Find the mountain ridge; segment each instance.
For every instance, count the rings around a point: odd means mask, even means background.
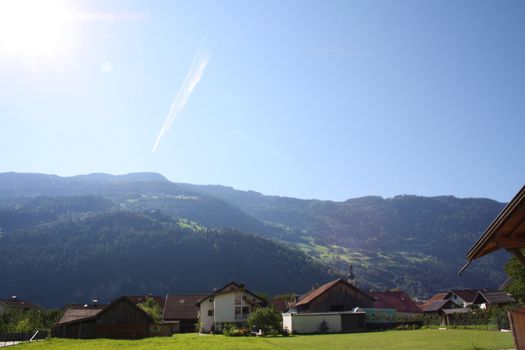
[[[400,287],[415,296],[425,297],[439,289],[451,287],[480,288],[495,288],[506,278],[501,268],[508,256],[504,253],[482,259],[459,279],[457,272],[464,262],[464,253],[506,204],[483,198],[458,198],[454,196],[434,196],[400,195],[389,198],[366,196],[343,201],[307,200],[288,197],[268,196],[252,191],[242,191],[219,185],[196,185],[163,181],[99,181],[100,174],[77,178],[73,181],[58,177],[51,181],[45,175],[38,183],[39,176],[24,175],[20,181],[3,182],[4,174],[0,174],[0,228],[8,231],[20,223],[20,214],[27,210],[32,221],[47,217],[52,221],[55,214],[66,218],[80,215],[78,209],[83,209],[84,199],[97,212],[128,211],[138,213],[161,213],[177,220],[184,219],[211,230],[232,229],[260,236],[301,251],[318,263],[328,266],[342,276],[352,263],[360,284],[365,288],[377,290]]]

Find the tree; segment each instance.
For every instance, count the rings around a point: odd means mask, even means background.
[[[272,306],[266,307],[257,308],[250,314],[248,318],[247,323],[250,327],[255,327],[262,330],[265,335],[273,331],[279,332],[281,328],[281,324],[282,318],[281,314]]]
[[[18,333],[23,333],[32,331],[32,330],[29,318],[24,318],[20,320],[16,323],[16,325],[14,331]]]
[[[138,304],[137,305],[152,317],[155,322],[159,322],[161,320],[162,316],[162,311],[159,305],[153,298],[149,297],[147,297],[145,301]]]
[[[506,291],[513,295],[513,297],[522,302],[525,302],[525,267],[519,262],[517,258],[513,256],[509,260],[505,266],[505,271],[508,276],[512,279],[511,283],[506,287]]]

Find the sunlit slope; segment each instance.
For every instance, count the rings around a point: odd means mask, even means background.
[[[238,191],[224,186],[205,186],[171,183],[159,174],[146,173],[117,176],[98,174],[66,178],[48,175],[7,173],[0,175],[0,197],[5,210],[0,215],[0,226],[6,230],[16,228],[18,217],[28,210],[28,223],[40,220],[56,221],[56,216],[66,218],[84,205],[97,206],[88,210],[103,213],[110,211],[152,212],[192,222],[204,227],[219,229],[227,227],[269,238],[299,249],[316,260],[338,270],[343,276],[349,263],[354,265],[359,285],[365,288],[382,289],[400,287],[415,296],[424,297],[439,290],[454,287],[497,287],[505,278],[502,268],[506,258],[505,253],[484,258],[472,266],[461,278],[456,273],[464,263],[464,253],[503,207],[503,203],[487,199],[461,199],[450,196],[430,197],[402,196],[386,199],[379,197],[364,197],[340,202],[298,199],[264,195],[250,191]]]

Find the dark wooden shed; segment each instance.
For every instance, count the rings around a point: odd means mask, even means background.
[[[52,333],[54,337],[69,338],[80,338],[84,339],[95,338],[130,339],[138,339],[150,336],[149,328],[154,323],[151,317],[128,298],[124,296],[115,300],[110,304],[106,306],[89,306],[81,308],[75,307],[67,308],[63,316],[53,329]]]
[[[301,296],[297,302],[289,307],[295,309],[298,313],[309,312],[334,312],[351,311],[357,307],[365,308],[372,307],[375,299],[352,284],[340,278],[325,284]]]

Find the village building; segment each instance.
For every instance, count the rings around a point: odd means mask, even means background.
[[[353,333],[366,331],[366,312],[362,311],[344,311],[342,312],[331,312],[297,313],[283,313],[283,328],[296,334],[334,333]]]
[[[516,301],[510,294],[503,291],[482,289],[478,291],[474,299],[473,305],[479,306],[480,309],[487,309],[492,306],[501,305],[505,305],[515,303]]]
[[[0,315],[4,314],[6,312],[14,310],[25,310],[23,311],[32,310],[36,310],[41,308],[37,305],[31,302],[19,299],[17,296],[12,296],[11,298],[7,299],[0,299]]]
[[[459,307],[463,308],[470,307],[473,303],[477,293],[477,290],[467,289],[451,289],[446,295],[444,299],[447,299],[451,301]]]
[[[283,326],[292,332],[305,334],[312,333],[341,333],[360,332],[366,330],[366,313],[363,311],[357,311],[358,308],[369,307],[373,307],[374,298],[366,293],[362,291],[353,284],[346,280],[340,278],[313,289],[300,297],[296,303],[290,305],[289,312],[282,314],[283,320]]]
[[[447,294],[447,292],[441,292],[434,295],[430,298],[418,304],[421,309],[421,307],[422,305],[431,303],[432,302],[437,301],[444,300]]]
[[[421,311],[416,303],[403,291],[375,291],[367,293],[375,299],[373,305],[374,308],[383,309],[395,309],[397,313],[409,315],[417,314],[421,313]]]
[[[467,308],[461,308],[455,303],[448,299],[443,299],[441,300],[431,300],[419,306],[422,312],[429,314],[434,314],[438,315],[441,319],[441,325],[447,326],[451,325],[456,324],[458,319],[461,319],[462,316],[471,312],[471,309]]]
[[[154,330],[150,331],[150,328],[155,325],[151,317],[131,300],[127,297],[123,296],[111,302],[109,305],[102,305],[96,304],[80,306],[76,305],[66,309],[64,315],[54,327],[52,331],[53,336],[63,338],[80,338],[84,339],[95,338],[130,339],[138,339],[147,337],[151,335],[159,335]]]
[[[196,304],[199,309],[199,321],[200,331],[205,333],[214,332],[222,332],[226,324],[234,324],[239,327],[246,326],[246,321],[250,313],[257,307],[265,305],[265,301],[254,293],[245,288],[244,284],[240,284],[235,282],[230,283],[197,301]]]
[[[372,307],[375,300],[372,296],[362,291],[354,285],[343,279],[339,278],[311,290],[300,297],[298,301],[290,306],[290,311],[300,313],[327,312],[335,312],[350,311],[358,307]]]
[[[430,300],[421,305],[419,305],[420,310],[425,313],[435,313],[440,314],[443,310],[448,309],[454,309],[459,307],[456,304],[451,301],[447,299],[443,299],[441,300]]]
[[[206,297],[206,295],[167,295],[165,299],[162,317],[162,323],[165,324],[170,325],[173,332],[179,332],[183,333],[192,332],[196,332],[197,330],[199,308],[197,305],[198,301]]]

